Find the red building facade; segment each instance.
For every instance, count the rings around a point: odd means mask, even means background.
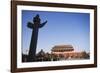
[[[51,51],[51,54],[53,54],[57,56],[58,58],[63,59],[82,59],[90,56],[84,51],[76,52],[73,47],[72,45],[57,45],[53,47]]]

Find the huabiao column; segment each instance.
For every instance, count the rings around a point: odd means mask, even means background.
[[[48,22],[46,21],[42,23],[41,24],[41,20],[38,13],[34,18],[33,16],[33,22],[31,23],[32,22],[28,22],[27,27],[32,29],[32,34],[30,44],[29,51],[27,59],[27,62],[32,62],[36,60],[36,50],[37,46],[38,34],[39,28],[41,28]]]

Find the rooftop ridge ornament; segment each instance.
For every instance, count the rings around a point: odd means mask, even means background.
[[[41,20],[38,13],[34,18],[33,16],[33,23],[29,22],[27,23],[27,27],[32,29],[32,33],[31,40],[30,44],[29,51],[27,59],[27,62],[31,62],[35,61],[36,57],[35,59],[36,55],[36,50],[37,46],[38,34],[39,28],[41,28],[48,22],[46,21],[42,23],[41,24]]]

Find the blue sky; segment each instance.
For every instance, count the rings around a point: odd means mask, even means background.
[[[33,17],[35,17],[37,13],[38,15],[39,13],[41,20],[41,22],[43,22],[47,20],[48,21],[46,25],[43,27],[39,29],[38,39],[37,48],[37,52],[41,50],[42,49],[46,52],[50,52],[53,46],[56,45],[73,45],[74,49],[77,51],[85,51],[89,52],[90,48],[90,41],[89,43],[90,39],[90,14],[88,13],[83,13],[67,12],[50,12],[38,11],[22,10],[22,49],[23,53],[26,53],[29,49],[30,42],[32,33],[32,29],[31,29],[27,27],[27,23],[30,21],[31,22],[33,21]]]

